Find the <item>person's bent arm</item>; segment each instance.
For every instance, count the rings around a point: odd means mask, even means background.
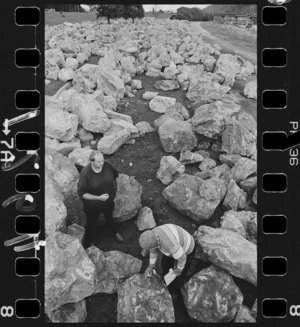
[[[96,200],[105,201],[106,199],[107,198],[103,196],[105,195],[94,195],[89,193],[85,193],[84,195],[83,193],[83,199],[90,200]]]

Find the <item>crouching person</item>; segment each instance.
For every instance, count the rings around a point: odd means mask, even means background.
[[[145,271],[145,275],[152,275],[155,267],[159,250],[163,255],[161,262],[161,266],[164,276],[168,273],[170,268],[174,269],[174,273],[176,276],[175,280],[171,282],[168,286],[170,293],[177,293],[184,284],[186,275],[194,257],[195,251],[195,242],[193,236],[181,227],[173,224],[165,224],[146,231],[141,234],[139,239],[139,243],[142,249],[142,255],[145,256],[150,252],[150,258],[149,265]]]
[[[116,194],[116,179],[119,175],[115,167],[107,161],[104,161],[104,157],[100,151],[94,151],[89,155],[90,163],[85,167],[81,171],[78,183],[78,194],[83,203],[83,208],[87,217],[87,221],[85,237],[83,245],[86,248],[95,242],[96,223],[101,213],[103,213],[107,223],[115,235],[117,241],[122,242],[124,241],[123,237],[118,231],[116,224],[113,217],[114,205],[114,201]]]

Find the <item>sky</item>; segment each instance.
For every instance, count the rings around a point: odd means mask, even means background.
[[[166,11],[168,10],[176,12],[177,8],[183,7],[182,6],[191,8],[192,7],[198,7],[199,9],[203,9],[209,5],[198,5],[194,4],[190,5],[183,4],[179,5],[157,5],[157,10],[161,10]],[[154,5],[143,5],[145,11],[152,11],[152,8],[156,5],[152,4]]]

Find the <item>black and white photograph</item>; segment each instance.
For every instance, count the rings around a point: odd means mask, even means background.
[[[219,5],[209,4],[189,5],[177,4],[145,4],[49,4],[45,5],[45,235],[45,323],[256,323],[257,311],[257,20],[257,6],[242,4]],[[289,2],[267,0],[271,3]]]

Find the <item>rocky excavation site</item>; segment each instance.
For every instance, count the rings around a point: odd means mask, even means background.
[[[257,309],[257,212],[257,170],[256,147],[257,131],[256,114],[257,84],[256,67],[238,55],[225,53],[217,44],[211,44],[192,29],[187,21],[144,18],[133,23],[123,19],[113,20],[110,25],[101,21],[45,26],[45,137],[45,231],[46,235],[45,260],[45,319],[50,322],[255,322]],[[167,223],[174,223],[184,228],[195,237],[196,254],[189,271],[189,279],[181,289],[182,299],[174,302],[161,277],[147,277],[143,274],[150,257],[142,258],[138,240],[142,231]],[[125,240],[121,245],[107,232],[103,216],[99,216],[98,231],[99,239],[95,245],[85,250],[82,245],[85,231],[86,219],[77,191],[77,183],[81,169],[89,163],[89,155],[93,149],[97,149],[119,170],[118,185],[114,214]]]

